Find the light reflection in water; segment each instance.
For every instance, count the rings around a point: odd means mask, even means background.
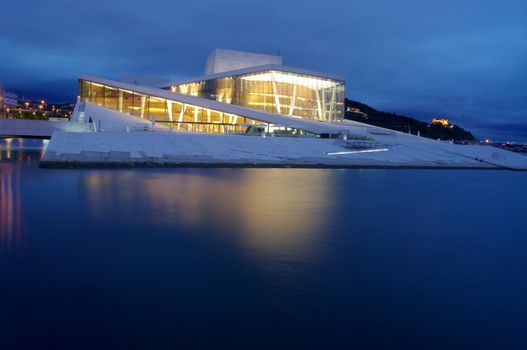
[[[0,138],[0,162],[11,161],[18,161],[26,164],[38,162],[38,161],[42,156],[50,140],[36,139],[12,138]]]
[[[23,223],[22,216],[22,198],[20,189],[21,183],[21,175],[27,165],[37,162],[41,157],[43,140],[26,140],[19,138],[4,138],[0,140],[0,245],[5,248],[20,247],[24,240],[22,227]]]
[[[110,217],[120,220],[125,219],[130,225],[141,225],[146,222],[158,229],[180,228],[190,233],[223,232],[247,249],[249,254],[296,256],[310,254],[327,223],[332,195],[332,172],[324,170],[282,169],[187,169],[171,171],[95,171],[81,178],[81,191],[85,199],[86,211],[92,219],[102,221]],[[141,217],[131,214],[141,213]]]
[[[20,186],[20,173],[18,167],[13,167],[8,163],[0,163],[0,244],[5,247],[9,248],[13,245],[20,246],[21,236],[21,209]]]

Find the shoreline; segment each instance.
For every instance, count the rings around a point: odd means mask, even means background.
[[[483,166],[479,167],[473,166],[442,166],[438,165],[434,166],[418,165],[359,165],[343,164],[339,165],[321,164],[292,164],[256,163],[231,163],[225,162],[209,163],[173,162],[154,163],[150,162],[127,162],[129,163],[111,162],[66,162],[40,161],[39,168],[46,169],[124,169],[165,168],[222,168],[226,169],[235,168],[260,169],[260,168],[289,169],[355,169],[400,170],[471,170],[518,171],[522,172],[527,170],[503,167],[489,166]]]

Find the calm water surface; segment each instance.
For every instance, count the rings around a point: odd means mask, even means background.
[[[0,140],[0,245],[0,349],[192,348],[276,348],[527,349],[527,173],[500,171],[257,169],[39,170],[40,141]]]

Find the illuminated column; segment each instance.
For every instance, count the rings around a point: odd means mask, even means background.
[[[296,83],[293,87],[293,91],[291,99],[291,103],[290,104],[288,116],[292,116],[295,107],[295,103],[297,90],[297,86]]]
[[[141,96],[141,101],[140,99],[141,103],[140,116],[143,120],[145,112],[146,96]]]
[[[194,122],[197,123],[198,121],[198,108],[196,105],[194,108]]]
[[[332,90],[332,95],[330,105],[330,109],[328,118],[330,121],[333,120],[333,116],[336,103],[336,86],[334,86]]]
[[[277,88],[275,77],[275,73],[273,72],[272,71],[271,76],[272,82],[273,92],[276,108],[276,110],[278,114],[281,114],[281,107],[279,98]]]
[[[119,112],[123,112],[123,91],[121,90],[117,90],[119,91],[118,94],[118,110]]]
[[[224,114],[223,112],[220,112],[220,121],[222,125],[223,131],[225,133],[226,133],[226,129],[227,130],[225,125]]]
[[[169,121],[171,122],[173,121],[172,106],[172,101],[167,100],[166,102],[167,104],[167,109]]]
[[[320,94],[318,89],[315,89],[316,95],[317,106],[318,114],[318,118],[322,120],[323,118],[323,113],[321,103]]]
[[[186,106],[185,104],[182,104],[182,106],[179,117],[178,122],[178,130],[180,127],[180,125],[183,120],[184,113]]]
[[[327,109],[326,94],[324,90],[322,88],[322,106],[323,120],[327,120]]]

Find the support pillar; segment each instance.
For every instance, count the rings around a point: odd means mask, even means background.
[[[122,113],[123,111],[123,91],[119,89],[118,92],[118,111]]]
[[[166,101],[167,107],[167,112],[170,123],[171,122],[173,121],[172,106],[173,102],[172,104],[172,101]]]
[[[141,96],[141,106],[140,115],[141,119],[144,119],[145,111],[146,100],[146,96]]]
[[[293,91],[291,99],[291,103],[290,104],[288,116],[292,117],[293,113],[295,107],[296,97],[297,90],[297,86],[296,83],[293,87]]]

